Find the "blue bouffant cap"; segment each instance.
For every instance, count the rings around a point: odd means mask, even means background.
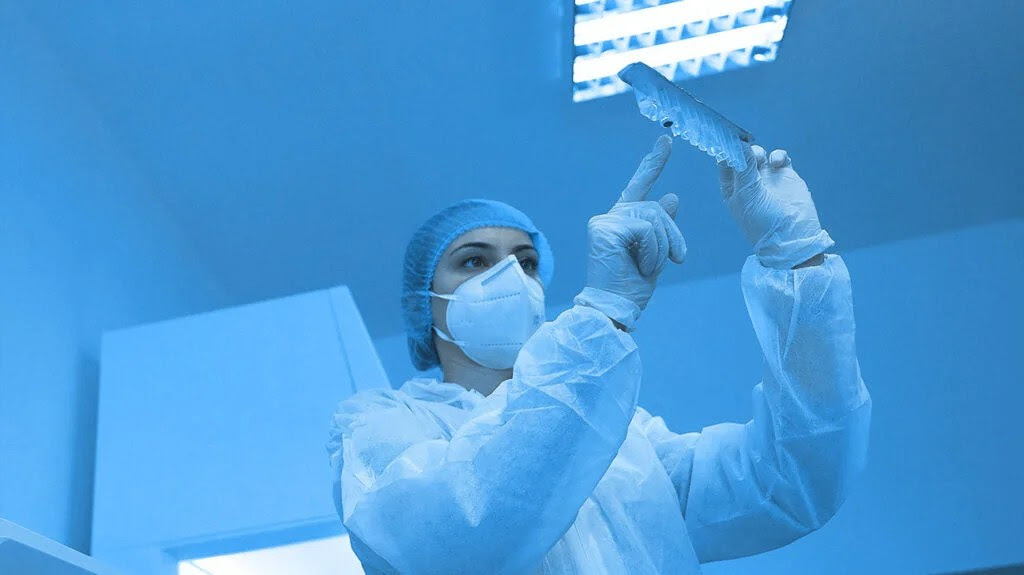
[[[414,366],[422,371],[439,365],[439,360],[433,341],[431,327],[433,323],[429,293],[435,270],[443,253],[453,241],[470,230],[486,227],[503,227],[519,229],[529,234],[538,254],[538,275],[542,284],[547,286],[553,274],[553,257],[547,240],[526,215],[505,203],[490,200],[472,199],[458,202],[433,215],[416,231],[406,248],[404,263],[402,294],[402,305],[409,352]]]

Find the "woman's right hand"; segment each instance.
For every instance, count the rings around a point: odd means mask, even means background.
[[[575,302],[598,309],[630,330],[652,296],[657,280],[668,259],[680,264],[686,256],[685,241],[674,220],[678,206],[678,197],[668,193],[658,201],[646,201],[647,196],[663,170],[671,151],[671,138],[663,135],[657,142],[653,151],[646,156],[616,203],[608,213],[591,218],[588,227],[588,259],[586,287]]]

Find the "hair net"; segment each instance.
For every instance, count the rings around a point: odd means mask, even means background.
[[[430,297],[428,292],[431,288],[434,272],[443,253],[452,242],[467,231],[484,227],[505,227],[519,229],[529,234],[538,254],[538,276],[543,285],[548,285],[553,273],[553,257],[547,240],[526,215],[505,203],[490,200],[472,199],[458,202],[433,215],[415,233],[406,248],[404,263],[402,294],[402,305],[409,352],[414,366],[419,370],[426,370],[439,364],[431,330],[432,323]]]

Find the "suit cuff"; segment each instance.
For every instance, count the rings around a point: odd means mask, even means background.
[[[595,288],[585,287],[573,300],[574,304],[595,309],[621,325],[629,332],[633,331],[639,318],[641,310],[635,303],[628,299],[607,291]]]

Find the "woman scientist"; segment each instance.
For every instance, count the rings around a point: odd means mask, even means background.
[[[822,526],[836,512],[865,462],[871,406],[856,360],[850,279],[841,258],[824,254],[834,243],[820,225],[807,186],[794,170],[785,151],[747,147],[747,169],[720,168],[723,198],[755,249],[742,270],[743,293],[765,359],[766,373],[753,392],[753,419],[746,424],[719,424],[697,433],[677,434],[637,405],[642,365],[630,332],[650,298],[664,264],[683,261],[686,246],[673,220],[679,200],[670,193],[656,203],[645,199],[670,155],[670,139],[662,136],[610,211],[589,220],[587,282],[570,309],[544,324],[543,286],[552,276],[553,259],[545,239],[524,214],[499,202],[472,200],[458,203],[433,216],[416,232],[406,252],[402,300],[411,357],[419,370],[440,365],[444,380],[412,379],[399,389],[362,392],[343,402],[334,417],[329,451],[334,469],[334,497],[354,550],[368,574],[699,574],[700,563],[744,556],[780,547]]]

